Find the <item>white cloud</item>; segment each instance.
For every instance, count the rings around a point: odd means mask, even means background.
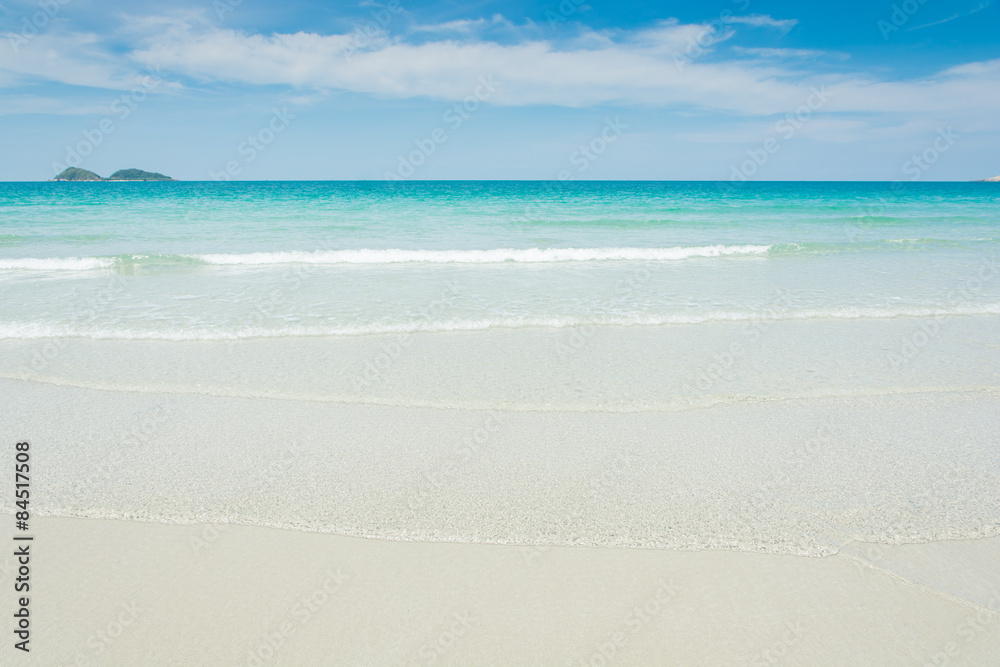
[[[884,82],[855,79],[846,79],[830,87],[834,93],[828,108],[832,111],[857,111],[918,113],[925,112],[985,112],[1000,107],[1000,59],[953,67],[933,76],[908,81]]]
[[[8,85],[20,83],[25,80],[44,80],[89,87],[111,89],[127,89],[141,84],[144,73],[136,71],[134,64],[114,57],[104,51],[97,35],[89,33],[43,33],[28,39],[17,41],[16,49],[12,43],[0,48],[0,72],[6,73]]]
[[[228,30],[187,34],[183,39],[161,40],[135,55],[138,61],[206,80],[232,81],[260,85],[280,84],[347,90],[391,97],[425,96],[458,101],[471,94],[481,76],[492,76],[502,85],[490,101],[504,105],[549,104],[576,106],[611,103],[686,104],[755,113],[772,113],[802,97],[798,86],[778,81],[781,72],[774,69],[691,63],[680,68],[674,60],[693,31],[690,25],[659,30],[655,42],[617,43],[601,48],[556,49],[546,41],[529,41],[508,45],[486,42],[433,41],[416,45],[398,42],[345,57],[350,48],[349,36],[299,33],[293,35],[251,36]]]
[[[503,44],[470,34],[484,24],[507,25],[501,16],[485,22],[445,23],[453,32],[417,42],[390,35],[359,48],[353,34],[251,34],[211,26],[194,14],[132,18],[122,32],[142,44],[128,55],[109,55],[94,34],[41,34],[17,54],[0,50],[0,79],[56,81],[74,85],[121,89],[136,85],[143,75],[143,66],[157,67],[167,81],[183,76],[207,83],[285,86],[311,100],[325,91],[347,91],[391,98],[427,97],[457,102],[473,94],[483,76],[498,83],[488,102],[500,105],[557,105],[575,107],[599,105],[648,105],[698,113],[718,111],[735,115],[764,116],[794,111],[808,99],[814,88],[823,88],[831,98],[821,112],[899,112],[993,118],[1000,103],[1000,60],[964,64],[918,80],[886,81],[859,74],[809,71],[809,59],[822,53],[803,49],[721,49],[733,33],[709,24],[684,24],[670,19],[637,31],[580,31],[577,37],[557,44],[525,34]],[[795,22],[751,14],[734,23],[783,29]],[[468,27],[469,35],[455,35]]]
[[[721,29],[709,24],[680,24],[676,19],[662,20],[651,27],[622,35],[621,43],[638,48],[651,55],[668,56],[685,56],[690,48],[700,47],[709,50],[715,45],[729,38],[735,33],[731,30]],[[609,47],[617,46],[613,40],[608,39],[604,46]]]
[[[980,5],[968,12],[964,13],[958,13],[943,19],[907,28],[910,31],[943,24],[967,16],[977,13],[989,7],[993,3],[989,2],[982,2]]]
[[[501,84],[489,102],[502,105],[541,104],[571,106],[633,104],[708,109],[743,114],[776,114],[795,109],[807,99],[813,87],[826,86],[832,99],[823,111],[926,111],[995,109],[1000,103],[1000,61],[972,63],[920,80],[885,82],[854,74],[817,74],[789,64],[792,56],[804,58],[811,52],[790,50],[756,53],[776,57],[771,63],[706,54],[718,43],[704,37],[711,26],[664,21],[650,28],[630,33],[583,35],[580,41],[559,46],[540,39],[525,39],[508,45],[483,40],[440,39],[414,44],[396,38],[367,50],[351,53],[351,35],[320,35],[312,33],[249,35],[232,30],[177,28],[132,55],[140,62],[201,80],[353,91],[387,97],[427,97],[458,101],[472,94],[481,76],[491,76]],[[761,25],[782,24],[769,17],[755,17]],[[691,50],[701,36],[706,48]]]
[[[499,27],[515,31],[516,26],[499,14],[495,14],[491,19],[469,19],[455,20],[439,24],[423,25],[416,25],[409,28],[409,32],[422,32],[436,34],[452,33],[467,34],[476,33],[487,28]]]
[[[295,93],[286,95],[282,97],[282,101],[295,106],[310,106],[319,102],[327,96],[322,90],[317,92],[303,93]]]
[[[845,60],[850,57],[848,53],[808,49],[774,48],[749,48],[736,46],[732,48],[736,53],[741,53],[761,58],[776,59],[811,59],[825,57],[830,57],[838,59]]]
[[[728,23],[735,23],[744,24],[755,27],[765,27],[774,28],[786,33],[799,23],[797,19],[775,19],[767,15],[761,15],[753,14],[751,15],[732,16],[724,20]]]

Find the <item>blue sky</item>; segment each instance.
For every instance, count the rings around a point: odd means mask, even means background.
[[[0,1],[0,180],[48,180],[60,166],[79,166],[105,175],[124,166],[160,171],[182,179],[425,179],[970,180],[1000,174],[1000,11],[997,0],[927,0],[812,3],[742,0],[693,3],[574,0],[556,2],[368,0],[357,3],[237,0],[161,2],[68,0]]]

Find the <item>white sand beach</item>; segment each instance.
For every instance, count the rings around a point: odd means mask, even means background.
[[[363,358],[381,342],[361,338],[291,344],[286,365],[254,341],[221,353],[226,344],[68,341],[43,374],[0,380],[6,418],[30,438],[38,515],[33,518],[32,664],[57,665],[928,665],[991,665],[1000,653],[1000,529],[995,520],[995,439],[1000,400],[991,389],[950,387],[790,398],[695,402],[689,409],[580,410],[556,390],[554,409],[421,407],[313,396],[253,397],[226,388],[226,354],[244,369],[241,388],[278,387],[293,358]],[[543,357],[526,342],[541,334],[528,331],[494,338],[451,368],[431,366],[475,387],[474,359],[489,369],[508,346],[524,348],[528,364]],[[467,342],[453,333],[415,336],[389,384],[405,392],[427,370],[403,365]],[[655,334],[654,330],[592,334],[586,363],[598,368],[601,356]],[[513,368],[494,393],[532,398],[534,376]],[[813,361],[827,379],[837,372],[814,347]],[[439,400],[458,400],[456,385],[443,384]],[[16,570],[8,554],[1,575],[9,584]],[[25,358],[24,351],[7,342],[7,360]],[[83,362],[104,359],[103,378]],[[330,357],[301,350],[322,345]]]
[[[539,549],[505,545],[397,542],[234,525],[171,525],[90,519],[36,519],[37,585],[31,605],[37,619],[31,665],[488,665],[993,665],[1000,653],[1000,539],[894,546],[852,543],[832,557],[816,558],[733,552],[561,547]],[[4,585],[11,579],[10,557],[3,564]]]

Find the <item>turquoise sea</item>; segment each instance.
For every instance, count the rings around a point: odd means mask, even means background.
[[[1000,279],[963,288],[1000,249],[1000,188],[990,183],[748,183],[744,184],[628,182],[348,182],[194,183],[0,183],[0,283],[3,287],[0,338],[79,336],[98,338],[199,339],[529,326],[638,325],[748,319],[767,307],[779,318],[879,318],[1000,312]],[[428,316],[425,310],[445,285],[460,281],[463,294]],[[642,284],[621,284],[622,276],[641,268]],[[782,290],[796,293],[793,299],[775,300]],[[118,290],[107,280],[121,277]]]

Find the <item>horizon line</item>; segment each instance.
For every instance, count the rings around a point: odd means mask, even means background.
[[[129,180],[125,179],[79,180],[34,179],[16,180],[0,180],[1,184],[28,183],[218,183],[382,183],[390,184],[413,183],[479,183],[486,182],[509,183],[558,183],[569,184],[600,183],[727,183],[735,186],[757,183],[891,183],[915,184],[948,183],[976,183],[997,182],[990,179],[952,180],[884,180],[792,179],[735,181],[728,179],[525,179],[498,179],[494,178],[476,179],[257,179],[222,180],[210,179],[183,179],[171,178],[167,180]]]

